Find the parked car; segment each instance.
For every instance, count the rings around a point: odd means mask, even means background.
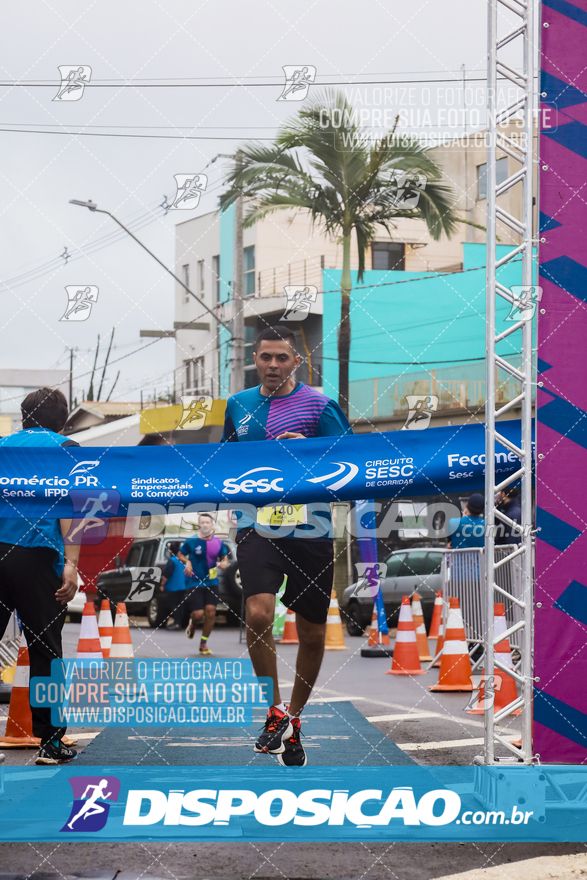
[[[436,591],[441,590],[441,574],[442,552],[429,548],[420,548],[412,550],[393,552],[386,561],[387,569],[386,577],[381,581],[381,587],[386,616],[390,626],[397,626],[399,610],[403,596],[410,596],[414,592],[418,592],[421,599],[425,624],[428,632],[432,616]],[[372,619],[373,607],[373,600],[369,592],[359,581],[345,588],[342,599],[341,608],[350,636],[360,636]]]
[[[134,570],[138,567],[156,566],[163,570],[170,556],[169,545],[184,541],[183,537],[168,534],[154,538],[138,539],[132,543],[123,562],[122,557],[115,558],[116,568],[101,573],[97,580],[98,598],[109,598],[112,605],[124,601],[131,588]],[[223,541],[229,550],[229,564],[225,570],[218,569],[218,576],[220,601],[218,611],[227,612],[233,617],[239,619],[241,614],[242,590],[236,555],[236,546],[232,540],[222,537]],[[169,613],[168,594],[157,590],[150,601],[135,601],[127,602],[127,610],[130,615],[146,616],[150,626],[155,628],[161,625]]]

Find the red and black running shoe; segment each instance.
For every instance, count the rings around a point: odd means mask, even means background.
[[[269,709],[266,721],[263,728],[263,732],[259,736],[254,747],[254,752],[261,753],[281,754],[285,749],[283,741],[289,738],[293,732],[293,728],[288,714],[283,712],[274,706]]]

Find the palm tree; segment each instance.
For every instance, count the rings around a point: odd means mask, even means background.
[[[243,224],[248,227],[278,209],[308,211],[313,223],[320,226],[329,234],[342,239],[343,259],[341,282],[341,313],[338,340],[339,379],[339,404],[348,416],[349,385],[351,264],[351,237],[354,230],[358,249],[358,282],[362,280],[365,264],[365,252],[378,227],[384,227],[390,235],[397,218],[424,219],[434,240],[438,240],[443,232],[451,236],[459,219],[453,211],[455,197],[451,188],[440,183],[442,172],[416,138],[397,135],[395,128],[380,139],[368,139],[357,124],[353,109],[341,92],[327,90],[302,107],[296,115],[281,127],[273,144],[267,146],[252,142],[240,148],[238,159],[227,176],[228,189],[219,199],[221,210],[225,210],[241,195],[249,201]],[[397,177],[400,172],[425,175],[426,185],[415,208],[402,207],[397,198]]]

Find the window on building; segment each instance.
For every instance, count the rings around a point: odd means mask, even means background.
[[[214,303],[220,302],[220,258],[219,254],[212,257],[213,292],[214,290]]]
[[[396,242],[373,242],[371,246],[372,252],[372,270],[396,270],[403,271],[405,264],[405,244]]]
[[[478,187],[477,200],[487,199],[487,166],[485,162],[484,164],[477,166],[477,179]],[[498,185],[504,182],[508,176],[508,161],[507,157],[502,157],[496,161],[496,181]]]
[[[190,286],[190,279],[189,264],[185,264],[182,268],[183,282],[188,289]],[[189,302],[190,298],[190,294],[184,289],[184,303]]]
[[[0,389],[0,413],[7,414],[16,414],[20,415],[21,407],[21,403],[28,394],[39,389],[38,387],[8,386],[2,386]]]
[[[204,366],[204,357],[202,356],[185,362],[185,371],[186,393],[190,394],[195,393],[203,393],[206,389],[206,376]]]
[[[254,245],[243,249],[244,275],[244,296],[251,296],[255,294],[255,250]]]
[[[200,298],[204,299],[205,283],[205,263],[203,259],[198,262],[198,291]]]

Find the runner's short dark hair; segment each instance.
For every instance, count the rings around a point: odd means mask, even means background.
[[[30,393],[26,396],[21,405],[22,423],[23,429],[41,427],[59,433],[63,428],[68,418],[68,404],[64,395],[60,390],[44,387]]]
[[[203,512],[199,514],[198,519],[198,520],[203,516],[210,518],[212,521],[213,523],[214,521],[214,517],[209,513],[207,512]]]
[[[254,347],[254,351],[257,351],[262,341],[285,341],[289,343],[293,351],[297,353],[295,335],[293,331],[290,328],[278,326],[272,326],[266,328],[259,333],[256,338]]]

